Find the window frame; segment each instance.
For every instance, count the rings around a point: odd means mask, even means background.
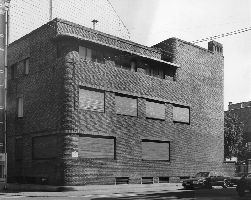
[[[106,111],[105,106],[106,108],[106,94],[105,90],[98,89],[89,87],[83,86],[80,85],[78,91],[78,110],[90,111],[92,112],[105,113]],[[103,110],[102,112],[100,111],[88,109],[84,109],[80,107],[80,92],[81,88],[82,90],[86,90],[96,92],[102,93],[104,94],[103,101]]]
[[[143,139],[141,140],[142,154],[142,159],[141,159],[142,161],[153,162],[170,162],[171,160],[171,153],[170,155],[171,149],[171,145],[170,143],[172,142],[168,141],[158,140],[147,139]],[[170,158],[167,160],[166,159],[162,160],[150,159],[152,160],[144,159],[143,158],[143,145],[142,147],[143,142],[147,142],[160,143],[168,143],[169,145],[168,151],[169,155],[168,157]]]
[[[115,93],[115,100],[114,98],[115,104],[115,114],[123,116],[136,117],[138,117],[138,97],[130,95],[118,93]],[[136,101],[136,116],[127,114],[119,113],[117,113],[116,98],[116,96],[120,97],[124,98],[122,97],[133,99],[137,100]]]
[[[173,123],[177,123],[190,125],[191,121],[191,108],[188,106],[181,105],[175,104],[173,104],[173,110],[174,108],[174,107],[185,108],[187,108],[189,112],[189,118],[188,122],[186,122],[174,120],[174,109],[173,112]]]
[[[165,102],[163,102],[155,100],[149,99],[145,99],[145,108],[146,119],[158,120],[165,121],[166,119],[166,106]],[[155,103],[164,105],[164,119],[160,118],[150,117],[147,116],[147,103],[146,102]]]
[[[79,142],[78,145],[78,157],[81,159],[88,159],[103,160],[117,160],[116,146],[117,146],[116,142],[116,138],[115,136],[111,136],[97,135],[87,134],[83,134],[85,135],[79,135],[79,137],[95,138],[110,139],[114,140],[113,141],[113,154],[114,152],[113,158],[108,157],[98,158],[92,157],[94,158],[89,158],[81,157],[79,150]]]
[[[16,116],[19,120],[20,119],[24,117],[24,97],[22,96],[18,96],[16,99],[16,106],[17,104],[16,111]],[[20,105],[20,100],[22,100],[21,103]],[[20,110],[21,108],[21,112]]]
[[[28,56],[27,58],[23,60],[24,68],[24,72],[23,70],[24,75],[28,75],[30,71],[30,59]],[[28,66],[27,64],[28,62]]]

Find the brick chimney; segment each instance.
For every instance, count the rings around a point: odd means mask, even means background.
[[[222,54],[223,54],[223,45],[213,40],[209,42],[208,43],[208,50],[213,51],[211,52],[216,52]]]

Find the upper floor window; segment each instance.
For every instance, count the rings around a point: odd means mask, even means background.
[[[24,59],[24,74],[27,75],[29,74],[29,68],[30,62],[29,58],[25,58],[27,59]]]
[[[173,108],[173,121],[176,122],[185,123],[189,124],[190,122],[190,111],[189,107],[179,106],[174,105]]]
[[[17,116],[18,118],[22,118],[23,116],[23,97],[18,97],[17,100]]]
[[[79,108],[81,109],[95,111],[100,112],[104,112],[104,99],[105,93],[102,91],[94,89],[80,88],[79,91]]]
[[[87,60],[91,60],[92,58],[92,49],[81,46],[79,46],[79,57]]]
[[[103,52],[100,51],[95,49],[89,48],[83,46],[79,46],[79,54],[80,58],[82,58],[86,60],[90,60],[101,63],[104,63],[104,57]]]
[[[151,76],[152,76],[164,79],[165,77],[164,71],[162,67],[152,66],[154,67],[149,66],[147,70],[147,74]]]
[[[137,116],[137,98],[121,95],[116,95],[115,98],[115,103],[116,113],[119,114],[133,116]]]
[[[160,119],[164,120],[165,118],[165,105],[166,104],[157,102],[149,101],[147,99],[146,104],[146,117],[149,118]]]

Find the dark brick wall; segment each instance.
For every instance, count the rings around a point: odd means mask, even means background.
[[[144,68],[139,67],[137,72],[132,72],[114,67],[114,62],[107,60],[104,64],[89,62],[79,59],[78,52],[78,46],[84,44],[88,40],[94,41],[98,39],[98,43],[106,44],[129,51],[140,54],[159,58],[159,51],[115,38],[109,40],[109,36],[100,34],[97,39],[94,33],[65,23],[57,22],[57,34],[53,24],[41,28],[11,45],[10,49],[10,65],[30,55],[30,75],[9,82],[8,135],[8,151],[9,177],[20,175],[20,169],[16,169],[14,142],[16,136],[22,136],[24,141],[24,157],[20,176],[42,176],[49,177],[49,184],[68,185],[99,184],[115,184],[115,177],[130,177],[129,183],[141,183],[141,177],[154,177],[154,181],[161,177],[170,177],[170,181],[178,181],[178,177],[193,175],[199,171],[214,170],[223,171],[230,168],[223,163],[223,55],[213,53],[177,39],[171,39],[159,44],[163,50],[168,43],[167,49],[172,57],[169,61],[179,64],[176,81],[161,79],[146,75]],[[78,151],[79,137],[84,134],[110,136],[116,137],[116,160],[108,159],[95,159],[73,158],[72,152]],[[32,137],[50,134],[56,134],[58,138],[58,157],[53,160],[32,161]],[[105,112],[101,113],[78,109],[78,91],[80,86],[100,89],[105,91]],[[152,161],[142,161],[141,144],[142,139],[162,140],[170,141],[170,162]],[[134,117],[115,114],[115,93],[122,93],[138,97],[138,116]],[[165,102],[166,108],[166,120],[160,120],[146,119],[145,106],[146,99],[153,99]],[[172,103],[189,106],[191,113],[191,124],[172,123]],[[24,119],[17,119],[15,113],[16,108],[15,99],[20,94],[24,95]],[[59,37],[66,34],[80,35],[78,37]],[[139,66],[143,65],[146,59],[140,58]],[[56,51],[60,47],[56,45],[61,44],[60,53]],[[231,173],[231,169],[226,172]],[[56,35],[57,40],[53,39]]]

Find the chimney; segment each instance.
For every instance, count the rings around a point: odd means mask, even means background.
[[[222,44],[217,42],[213,40],[209,42],[208,43],[208,50],[213,51],[211,52],[223,54],[223,45]]]

